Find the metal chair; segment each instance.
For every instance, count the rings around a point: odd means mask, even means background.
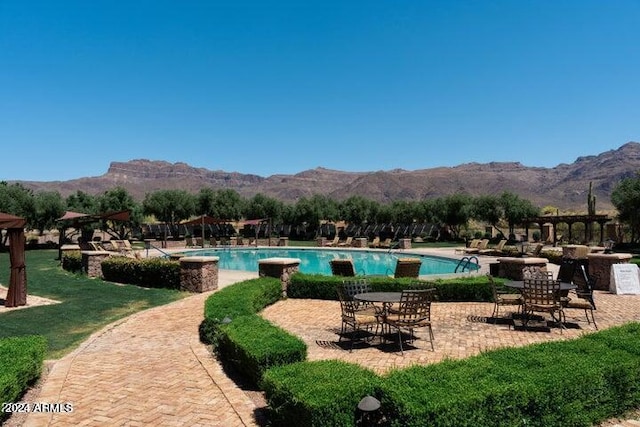
[[[574,290],[576,298],[569,298],[564,304],[564,309],[577,309],[584,310],[587,321],[590,325],[592,321],[596,331],[598,328],[594,316],[594,311],[596,308],[593,293],[596,281],[595,277],[587,277],[585,269],[583,265],[579,265],[576,271],[576,276],[581,278],[575,282],[579,286]]]
[[[402,336],[402,329],[409,330],[411,343],[415,340],[414,330],[418,328],[428,328],[430,344],[433,352],[434,348],[433,341],[434,339],[430,316],[433,290],[403,290],[398,310],[389,310],[384,319],[384,323],[390,327],[397,329],[398,333],[398,339],[401,352],[403,355]]]
[[[348,285],[344,284],[338,287],[338,293],[341,309],[341,329],[339,341],[342,341],[343,337],[349,332],[351,332],[351,343],[349,351],[351,352],[355,341],[366,341],[366,339],[359,339],[358,335],[362,333],[370,335],[375,325],[375,331],[374,336],[377,335],[379,324],[379,318],[374,307],[369,307],[358,301],[353,299],[353,295],[361,292],[352,293],[354,288],[363,285],[360,283],[354,283]]]
[[[505,291],[498,289],[496,284],[492,275],[488,274],[487,276],[489,280],[492,290],[494,302],[494,306],[492,314],[492,318],[495,324],[496,320],[499,313],[499,307],[504,306],[517,307],[518,314],[520,312],[522,307],[523,301],[521,294],[517,294],[509,293]]]
[[[554,279],[546,278],[525,278],[522,291],[523,305],[523,326],[526,331],[531,315],[535,312],[544,312],[549,313],[554,321],[560,324],[562,334],[564,327],[563,321],[564,317],[563,310],[563,304],[560,293],[560,282]]]

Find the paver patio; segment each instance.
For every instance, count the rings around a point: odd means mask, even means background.
[[[76,350],[54,363],[36,401],[50,403],[72,403],[74,411],[69,413],[32,413],[25,419],[24,426],[237,426],[257,426],[253,412],[257,410],[256,402],[227,377],[206,346],[199,342],[198,326],[202,320],[204,302],[211,292],[195,295],[168,305],[147,310],[115,323],[94,334]],[[337,331],[340,325],[339,303],[334,301],[302,300],[290,299],[275,304],[264,311],[263,316],[303,339],[309,346],[309,360],[332,358],[361,364],[381,373],[415,363],[433,363],[446,358],[461,358],[503,346],[519,346],[549,340],[569,339],[595,330],[578,310],[570,313],[569,321],[579,326],[570,328],[561,334],[557,328],[547,332],[528,332],[511,330],[504,324],[487,324],[486,317],[492,313],[493,303],[434,303],[432,316],[435,339],[435,351],[431,351],[426,343],[418,340],[415,349],[407,349],[402,357],[394,346],[384,350],[374,347],[354,349],[351,353],[339,345]],[[612,295],[605,292],[596,292],[596,319],[601,329],[631,321],[640,321],[640,295]],[[220,271],[220,288],[257,274]],[[606,425],[640,426],[640,419],[631,419]]]

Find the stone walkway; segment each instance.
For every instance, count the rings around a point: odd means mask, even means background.
[[[147,310],[110,325],[93,335],[76,350],[54,363],[35,401],[52,404],[71,404],[74,411],[65,413],[30,413],[23,426],[255,426],[256,403],[225,374],[206,346],[199,342],[198,327],[203,318],[203,306],[209,292],[192,296],[168,305]],[[309,347],[309,360],[332,358],[363,364],[380,372],[414,363],[433,363],[446,357],[461,358],[500,346],[517,346],[549,340],[569,339],[594,330],[578,311],[569,316],[573,326],[562,334],[556,329],[546,332],[517,332],[503,324],[488,324],[485,319],[491,312],[493,303],[460,303],[434,304],[433,318],[434,322],[435,348],[433,352],[420,340],[402,356],[393,348],[365,347],[349,352],[338,343],[339,307],[336,301],[296,300],[280,301],[264,311],[264,316],[303,339]],[[601,329],[629,321],[640,321],[640,296],[617,296],[602,292],[596,295],[597,308],[596,319]],[[247,278],[256,277],[256,273],[221,271],[219,277],[220,288]],[[640,427],[640,417],[623,421],[611,420],[606,426]],[[483,259],[483,265],[488,266],[488,260]]]
[[[110,325],[92,336],[78,348],[54,364],[36,400],[43,403],[70,403],[74,411],[66,413],[30,413],[23,426],[253,426],[255,403],[227,377],[206,346],[199,342],[198,327],[203,318],[204,302],[211,292],[192,296],[174,303],[144,311]],[[221,288],[231,283],[257,276],[257,273],[221,272],[218,284]]]

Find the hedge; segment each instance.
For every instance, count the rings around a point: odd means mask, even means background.
[[[311,362],[302,362],[270,369],[264,375],[262,386],[268,397],[270,424],[276,426],[292,425],[292,420],[295,420],[295,425],[320,427],[321,426],[346,426],[353,425],[356,405],[363,397],[374,393],[381,380],[374,372],[357,365],[335,360],[326,360]]]
[[[78,273],[82,271],[82,256],[80,251],[65,251],[62,255],[62,268],[67,271]]]
[[[21,337],[11,337],[0,340],[0,402],[6,403],[11,402],[16,402],[24,393],[41,375],[43,363],[47,348],[47,343],[45,338],[41,336],[25,336]],[[0,421],[9,414],[0,414]]]
[[[492,301],[493,296],[490,283],[485,275],[455,278],[430,280],[426,281],[406,278],[397,279],[389,277],[368,277],[373,291],[393,291],[400,292],[408,287],[421,288],[436,288],[435,296],[437,300],[442,302],[469,301],[485,302]],[[287,297],[294,298],[333,300],[337,300],[336,288],[348,277],[316,275],[300,273],[296,273],[291,276],[291,281],[287,289]],[[496,283],[500,285],[505,281],[496,277]],[[365,278],[367,276],[358,276],[354,279]]]
[[[131,284],[151,288],[157,288],[180,289],[180,262],[161,258],[136,259],[120,256],[111,256],[102,261],[101,266],[104,280],[120,283]]]
[[[305,362],[266,371],[262,384],[272,411],[274,425],[286,425],[294,419],[299,426],[347,426],[356,424],[354,410],[359,399],[369,394],[379,399],[383,405],[376,415],[383,426],[475,426],[591,426],[640,406],[640,324],[633,323],[584,336],[576,340],[546,343],[517,348],[507,348],[488,352],[466,359],[396,370],[382,377],[367,377],[366,370],[356,365],[342,367],[340,361]]]
[[[264,372],[271,367],[305,360],[307,351],[306,344],[300,339],[273,325],[256,314],[264,308],[276,302],[281,298],[281,286],[279,278],[260,278],[239,283],[216,292],[208,298],[205,304],[205,319],[199,328],[202,341],[213,345],[224,365],[241,373],[248,380],[257,385],[260,381]]]

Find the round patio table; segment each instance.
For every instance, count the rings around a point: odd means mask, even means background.
[[[524,281],[512,281],[504,283],[505,286],[521,290],[524,288]],[[560,290],[563,291],[567,291],[578,288],[577,287],[577,285],[567,282],[560,282]]]

